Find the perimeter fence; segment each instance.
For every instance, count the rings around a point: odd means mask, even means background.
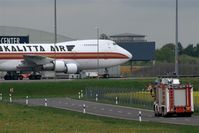
[[[153,110],[153,104],[154,98],[153,98],[148,90],[144,89],[143,90],[131,88],[86,88],[85,90],[83,99],[86,100],[90,101],[94,101],[104,103],[113,104],[131,107],[136,107],[141,108]],[[194,100],[194,112],[199,112],[199,92],[194,92],[194,96],[193,94]]]
[[[132,88],[89,88],[85,89],[85,94],[84,98],[85,100],[101,102],[105,103],[122,105],[126,106],[144,108],[149,109],[153,109],[153,99],[150,94],[150,92],[149,92],[144,89],[140,91],[140,90]]]
[[[167,73],[171,73],[175,72],[175,64],[173,63],[160,63],[160,64],[145,66],[135,66],[137,65],[130,66],[122,66],[120,70],[121,70],[121,74],[125,77],[156,77],[160,75],[165,75]],[[199,77],[199,62],[198,64],[194,63],[183,63],[185,64],[180,63],[179,66],[179,75],[187,77],[185,76]]]

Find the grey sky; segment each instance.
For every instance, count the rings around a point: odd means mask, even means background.
[[[126,32],[138,34],[142,34],[146,35],[149,41],[156,41],[158,47],[170,42],[175,42],[175,0],[57,0],[58,28],[58,33],[67,36],[74,38],[81,39],[87,39],[96,38],[96,25],[100,28],[100,33],[113,34],[126,33]],[[36,29],[53,32],[53,6],[54,0],[0,0],[0,25],[11,26],[16,26]],[[179,0],[179,41],[182,42],[183,46],[187,46],[187,44],[191,43],[195,44],[199,42],[199,0]]]

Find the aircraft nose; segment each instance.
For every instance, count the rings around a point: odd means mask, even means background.
[[[133,56],[132,55],[130,52],[125,49],[121,47],[119,47],[119,51],[124,55],[129,58],[127,59],[130,60],[131,60]]]
[[[132,58],[132,54],[128,51],[126,49],[122,48],[123,54],[128,57],[128,60],[131,60]]]
[[[130,61],[132,59],[132,55],[129,51],[125,50],[125,54],[129,59]]]

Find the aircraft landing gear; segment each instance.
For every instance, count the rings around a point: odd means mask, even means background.
[[[40,73],[32,72],[34,73],[30,75],[29,78],[31,80],[40,80],[42,76],[41,75]]]
[[[23,80],[24,76],[23,78],[23,75],[18,72],[14,71],[10,72],[7,72],[5,76],[4,77],[5,80]],[[40,75],[42,74],[38,73],[35,72],[28,77],[30,80],[40,80],[42,76]]]
[[[109,78],[110,74],[109,76],[108,70],[109,69],[105,68],[105,73],[103,74],[103,78]]]
[[[11,72],[7,72],[5,76],[4,77],[5,80],[18,80],[18,79],[22,80],[23,78],[20,74],[15,71]]]

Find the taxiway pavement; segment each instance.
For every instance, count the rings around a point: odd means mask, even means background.
[[[142,114],[142,121],[155,122],[166,123],[177,124],[188,125],[192,125],[199,126],[199,116],[192,115],[192,117],[171,117],[167,118],[163,117],[154,117],[154,115],[153,111],[149,110],[135,108],[113,105],[87,101],[79,100],[68,98],[48,98],[47,101],[47,106],[56,108],[69,110],[79,112],[83,112],[83,106],[85,103],[86,109],[86,113],[88,114],[102,116],[114,118],[124,119],[131,120],[137,120],[138,122],[138,114],[140,110]],[[45,100],[43,99],[29,99],[28,104],[30,106],[44,106],[45,104]],[[22,99],[18,100],[13,101],[21,104],[25,104],[25,99]]]

